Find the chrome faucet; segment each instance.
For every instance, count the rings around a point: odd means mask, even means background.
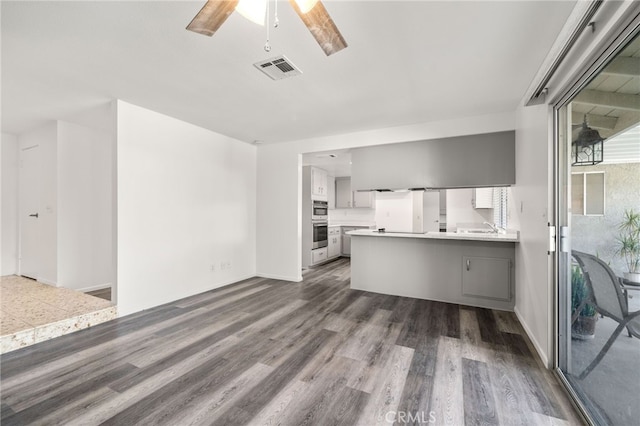
[[[485,221],[483,224],[488,225],[491,229],[493,233],[504,233],[505,231],[505,230],[497,226],[496,224]]]

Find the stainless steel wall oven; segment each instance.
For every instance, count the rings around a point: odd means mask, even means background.
[[[313,233],[313,243],[312,248],[315,249],[329,246],[328,245],[328,223],[325,221],[314,221],[312,224],[313,230],[312,235]]]

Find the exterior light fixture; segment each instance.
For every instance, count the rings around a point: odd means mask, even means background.
[[[585,114],[583,123],[577,139],[572,142],[572,165],[578,166],[593,165],[603,162],[603,146],[604,138],[601,137],[598,131],[588,127],[587,123],[586,114]]]

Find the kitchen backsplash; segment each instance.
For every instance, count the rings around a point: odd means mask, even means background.
[[[329,210],[328,217],[330,224],[334,223],[341,224],[343,223],[348,224],[356,224],[360,223],[369,225],[375,223],[375,209],[359,208],[353,209],[339,209]]]

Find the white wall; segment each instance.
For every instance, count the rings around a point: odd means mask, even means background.
[[[1,207],[0,211],[1,217],[1,227],[0,231],[1,249],[1,265],[0,276],[17,274],[18,238],[18,142],[17,137],[13,135],[2,133],[1,138]]]
[[[376,195],[376,199],[375,220],[377,228],[384,228],[388,231],[409,232],[413,231],[413,211],[414,205],[412,192],[381,192]]]
[[[113,278],[112,267],[112,212],[111,208],[112,196],[112,157],[109,133],[65,122],[58,121],[58,286],[84,291],[110,286]]]
[[[638,2],[626,0],[618,2],[604,2],[593,20],[599,24],[585,31],[548,83],[549,92],[546,97],[546,104],[524,107],[533,91],[572,33],[574,27],[582,18],[589,3],[579,1],[528,90],[516,112],[516,184],[512,189],[512,208],[510,222],[520,229],[520,241],[516,248],[516,301],[515,312],[545,364],[550,367],[554,358],[554,278],[552,272],[553,258],[547,254],[548,246],[548,222],[554,223],[551,212],[553,207],[553,130],[552,106],[593,61],[595,52],[612,42],[613,35],[626,26],[624,22],[638,12]]]
[[[461,188],[457,189],[447,189],[446,194],[446,212],[447,230],[455,232],[458,224],[482,223],[486,221],[493,222],[493,209],[475,209],[472,202],[473,196],[473,189],[469,188]],[[516,184],[518,182],[516,177]]]
[[[300,257],[300,191],[301,174],[300,159],[302,154],[337,149],[440,138],[511,130],[515,129],[515,116],[513,112],[487,115],[367,131],[286,143],[263,145],[258,147],[257,244],[257,271],[259,275],[297,281],[302,280]]]
[[[256,195],[256,147],[161,114],[119,101],[117,106],[118,240],[118,311],[124,315],[211,289],[255,275]],[[230,267],[223,269],[221,263],[230,262]],[[293,165],[293,176],[298,172],[297,165]]]
[[[61,121],[56,121],[18,136],[20,150],[38,145],[39,194],[40,204],[38,222],[39,240],[38,280],[45,283],[85,291],[110,285],[113,279],[112,204],[112,172],[113,160],[111,135],[101,130],[92,129]],[[19,235],[19,224],[17,220],[14,224],[7,224],[7,228],[14,228]],[[18,203],[21,191],[18,186]]]
[[[548,229],[551,186],[550,174],[551,132],[550,113],[548,105],[517,108],[516,145],[516,185],[512,187],[513,204],[518,207],[512,213],[520,228],[520,240],[516,247],[516,302],[515,311],[544,362],[548,365],[552,349],[553,302],[550,275],[552,258],[547,254],[548,246]]]

